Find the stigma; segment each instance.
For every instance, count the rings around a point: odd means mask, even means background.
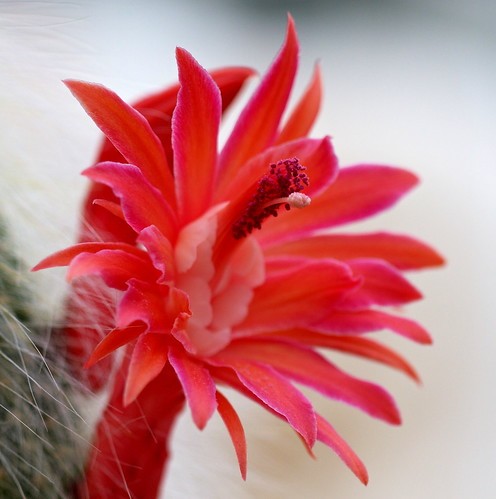
[[[232,234],[235,239],[240,239],[247,236],[255,229],[261,229],[263,221],[272,216],[276,217],[281,206],[288,210],[292,208],[303,208],[309,205],[311,201],[310,197],[301,192],[309,183],[309,178],[305,172],[306,168],[300,164],[298,158],[292,158],[273,163],[269,166],[269,172],[259,179],[255,192],[247,204],[242,214],[232,226]]]

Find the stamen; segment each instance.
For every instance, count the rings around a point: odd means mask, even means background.
[[[241,216],[232,226],[232,232],[235,239],[239,239],[245,237],[255,229],[261,229],[262,223],[268,217],[278,215],[278,208],[284,204],[287,211],[292,207],[302,208],[310,204],[310,198],[301,192],[309,183],[309,179],[305,172],[306,168],[299,164],[297,157],[271,164],[269,173],[265,175],[259,180],[257,190],[246,206],[245,210]]]
[[[308,196],[300,192],[293,192],[287,197],[283,198],[281,197],[267,203],[263,208],[276,204],[280,204],[285,203],[286,205],[286,209],[288,210],[292,207],[300,209],[308,206],[311,202],[311,198]]]

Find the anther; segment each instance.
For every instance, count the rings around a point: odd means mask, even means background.
[[[244,211],[232,227],[232,232],[235,239],[245,237],[255,229],[261,229],[262,223],[268,217],[278,215],[278,208],[283,205],[289,211],[291,207],[302,208],[310,204],[310,198],[301,192],[309,183],[309,179],[305,172],[306,168],[299,164],[298,159],[294,158],[271,164],[269,168],[269,173],[265,175],[259,180],[256,192],[247,204]]]

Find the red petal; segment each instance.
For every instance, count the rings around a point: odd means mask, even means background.
[[[85,368],[89,368],[122,346],[132,342],[145,332],[145,326],[142,324],[135,324],[124,328],[116,328],[107,333],[106,335],[95,348],[85,365]]]
[[[99,206],[103,208],[116,217],[124,221],[126,221],[120,204],[114,201],[110,201],[105,199],[95,199],[92,204]]]
[[[96,253],[81,253],[72,260],[68,270],[67,277],[69,281],[81,276],[92,275],[99,275],[109,287],[121,290],[126,289],[128,280],[138,276],[141,278],[154,281],[158,278],[158,273],[151,265],[147,258],[139,257],[126,251],[118,250],[102,250]]]
[[[216,396],[216,387],[208,370],[200,363],[196,361],[184,352],[171,348],[169,352],[169,360],[177,374],[182,386],[192,414],[193,420],[199,429],[203,429],[217,407]]]
[[[167,362],[168,342],[168,336],[163,334],[149,333],[140,336],[133,351],[125,386],[123,402],[125,407],[136,399],[141,392],[153,379],[159,375]]]
[[[317,117],[320,107],[322,95],[322,78],[320,66],[317,64],[311,81],[307,89],[287,120],[277,139],[277,143],[287,142],[298,138],[307,136],[311,129]]]
[[[81,210],[81,218],[82,222],[79,229],[78,242],[95,241],[116,241],[134,243],[136,235],[134,231],[129,226],[125,220],[116,217],[115,215],[99,205],[102,200],[105,200],[111,203],[119,203],[118,199],[107,185],[92,182],[85,199]],[[99,204],[95,204],[96,199],[100,200]],[[121,156],[121,162],[125,160]]]
[[[94,183],[90,188],[85,201],[83,211],[83,219],[86,223],[80,230],[80,240],[93,240],[98,237],[104,240],[134,241],[135,234],[130,228],[94,205],[93,200],[97,198],[115,200],[109,187]],[[164,90],[150,95],[134,104],[133,107],[145,117],[162,144],[170,167],[172,167],[173,158],[171,143],[171,118],[176,102],[179,85],[175,85]],[[223,111],[229,106],[240,90],[248,77],[253,75],[254,71],[248,68],[238,67],[228,67],[209,72],[219,87],[222,95],[222,105]],[[125,158],[116,150],[109,140],[105,138],[97,162],[111,161],[118,162],[126,162]]]
[[[119,98],[115,93],[104,87],[96,84],[66,79],[65,83],[97,125],[129,163],[139,167],[150,183],[161,191],[169,202],[174,203],[174,190],[173,179],[161,143],[144,117],[138,112]]]
[[[363,463],[346,442],[324,418],[317,413],[317,439],[334,450],[334,451],[365,486],[368,482],[368,473]]]
[[[132,165],[108,162],[99,164],[84,171],[83,174],[95,181],[110,186],[120,199],[124,214],[129,225],[138,233],[145,228],[153,224],[168,238],[173,240],[175,236],[175,214],[160,192],[148,182],[139,169]]]
[[[319,331],[334,333],[358,334],[385,329],[389,329],[405,337],[422,344],[430,344],[432,341],[428,332],[421,326],[412,320],[392,315],[381,311],[375,310],[345,311],[343,310],[333,310],[330,314],[313,324],[312,328]]]
[[[183,49],[178,48],[176,52],[181,88],[178,95],[177,103],[172,120],[172,145],[174,153],[174,173],[178,205],[181,218],[184,223],[190,222],[204,212],[209,206],[215,180],[215,171],[217,160],[217,143],[218,129],[221,116],[221,98],[219,90],[209,74],[202,68],[188,52]]]
[[[282,114],[286,106],[290,91],[292,87],[297,66],[298,42],[293,20],[289,16],[286,39],[284,45],[255,92],[241,114],[232,132],[225,145],[220,158],[220,190],[224,189],[240,166],[253,156],[272,144],[276,136]]]
[[[144,252],[129,244],[116,242],[103,243],[99,242],[89,242],[74,245],[52,254],[44,259],[31,269],[32,271],[36,271],[48,268],[69,265],[74,258],[82,253],[96,253],[103,250],[120,250],[140,257],[144,257]]]
[[[134,108],[146,118],[155,134],[160,139],[170,166],[173,162],[173,156],[171,144],[171,117],[176,106],[177,96],[180,86],[177,84],[147,96],[133,104]],[[222,111],[226,110],[240,91],[247,78],[255,74],[252,69],[244,67],[228,67],[210,71],[208,71],[219,88],[222,96]],[[98,158],[98,162],[108,161],[125,162],[123,158],[107,139],[105,140]]]
[[[175,275],[174,252],[173,248],[170,242],[156,227],[152,225],[142,230],[137,240],[145,247],[152,262],[155,268],[161,272],[162,276],[159,280],[160,283],[170,281],[170,282],[174,281]]]
[[[302,436],[307,445],[313,446],[316,436],[316,428],[315,415],[311,403],[283,376],[270,367],[253,362],[247,362],[241,358],[236,358],[223,352],[208,358],[208,362],[217,366],[231,367],[235,371],[238,378],[244,386],[264,403],[287,420],[290,425]]]
[[[335,182],[322,194],[313,198],[311,205],[302,210],[292,210],[285,218],[267,220],[261,235],[265,244],[279,244],[285,241],[297,240],[314,233],[320,229],[324,229],[366,218],[378,213],[390,207],[417,184],[417,177],[408,171],[392,167],[372,165],[359,165],[341,169]]]
[[[396,406],[390,395],[383,389],[375,384],[357,379],[340,370],[329,362],[322,356],[311,349],[282,341],[258,340],[251,338],[246,340],[239,340],[232,343],[221,354],[222,360],[238,359],[248,363],[261,363],[275,369],[283,375],[309,386],[322,393],[328,397],[355,406],[372,416],[393,424],[400,424],[400,417]]]
[[[127,289],[120,300],[117,311],[117,317],[116,321],[118,326],[123,328],[136,322],[141,321],[147,325],[147,331],[156,332],[169,332],[172,326],[175,317],[168,317],[166,313],[166,307],[168,299],[169,288],[165,286],[160,286],[154,283],[144,282],[135,278],[131,278],[127,284]]]
[[[237,457],[242,478],[246,481],[247,465],[247,449],[244,429],[238,415],[235,410],[226,398],[217,390],[217,409],[226,426],[234,446]]]
[[[264,338],[279,338],[308,345],[336,350],[361,357],[378,362],[401,371],[411,378],[416,382],[420,381],[418,374],[409,362],[391,349],[377,342],[367,338],[352,336],[340,336],[310,331],[306,330],[295,329],[288,331],[280,331],[263,335]]]
[[[336,307],[342,309],[351,308],[355,309],[368,307],[372,305],[402,305],[421,298],[422,296],[419,291],[406,280],[396,268],[380,260],[366,259],[355,259],[346,262],[350,267],[356,276],[363,278],[361,286],[346,296]]]
[[[305,256],[312,258],[333,258],[341,260],[346,260],[365,257],[381,259],[387,261],[399,269],[404,270],[417,269],[444,264],[443,258],[433,249],[424,243],[408,236],[380,232],[364,234],[341,234],[323,235],[300,239],[271,247],[267,251],[267,255]]]
[[[280,259],[275,267],[275,262],[268,262],[266,282],[256,289],[246,319],[235,330],[240,331],[256,331],[276,329],[283,329],[289,327],[303,327],[314,323],[328,314],[330,306],[357,285],[358,281],[353,277],[348,267],[338,262],[329,260],[291,259],[284,260]]]

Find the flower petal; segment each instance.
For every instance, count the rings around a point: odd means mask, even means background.
[[[69,281],[81,276],[94,275],[99,275],[109,287],[121,290],[126,289],[128,281],[138,275],[143,279],[148,280],[156,280],[159,274],[150,264],[149,259],[121,250],[102,250],[95,253],[82,253],[77,256],[71,261],[67,274],[67,278]]]
[[[152,262],[155,268],[161,272],[162,276],[158,281],[159,283],[172,282],[175,278],[174,251],[170,241],[164,236],[156,226],[152,225],[142,230],[136,240],[145,247]]]
[[[275,268],[275,262],[268,262],[267,269],[267,277],[265,283],[256,289],[246,319],[236,328],[236,332],[261,331],[291,327],[303,327],[319,321],[327,314],[331,304],[336,302],[357,285],[360,281],[353,277],[348,267],[340,262],[330,260],[292,259],[279,259]],[[312,296],[311,302],[307,299]]]
[[[146,118],[152,129],[161,142],[170,167],[173,163],[173,156],[171,142],[171,119],[177,100],[180,85],[177,84],[147,96],[134,103],[132,107]],[[209,71],[210,75],[220,90],[222,98],[222,112],[227,109],[240,91],[247,79],[255,74],[254,70],[246,67],[226,67]],[[123,157],[108,140],[104,140],[97,162],[109,161],[120,162],[125,162]]]
[[[360,334],[385,329],[389,329],[409,339],[422,344],[430,344],[432,341],[428,332],[416,322],[406,318],[392,315],[382,311],[369,309],[371,310],[358,310],[356,311],[334,310],[326,316],[313,324],[312,328],[318,331],[333,333],[354,334]]]
[[[113,92],[101,85],[73,80],[66,80],[65,83],[92,119],[128,162],[137,166],[152,185],[159,189],[170,203],[174,204],[174,188],[172,176],[161,143],[144,117],[121,99]]]
[[[203,429],[217,407],[216,394],[216,387],[208,370],[201,364],[188,355],[182,350],[172,347],[169,351],[169,360],[177,374],[182,386],[191,411],[193,420],[199,429]]]
[[[119,203],[114,201],[110,201],[107,199],[95,199],[93,202],[94,205],[99,206],[103,208],[115,217],[124,221],[125,223],[125,218],[121,207]]]
[[[89,188],[81,210],[82,213],[81,218],[82,222],[79,229],[78,242],[95,241],[116,241],[134,243],[136,236],[135,232],[129,226],[125,220],[117,217],[106,208],[101,206],[101,201],[107,201],[110,203],[119,203],[118,199],[109,187],[100,183],[92,182]],[[99,204],[94,203],[96,199],[100,200]],[[124,162],[124,157],[120,159]]]
[[[110,186],[121,201],[123,211],[128,224],[138,233],[145,228],[154,224],[167,238],[173,241],[175,236],[175,214],[161,193],[154,186],[149,183],[142,173],[136,166],[125,164],[106,162],[87,169],[82,173],[94,181]]]
[[[118,240],[132,242],[135,238],[135,234],[128,226],[97,206],[92,202],[98,198],[114,201],[115,197],[109,187],[100,184],[92,183],[84,202],[82,219],[85,221],[80,230],[79,241],[99,239],[104,240]],[[132,107],[144,116],[161,142],[170,168],[172,168],[173,160],[171,141],[171,117],[176,104],[179,84],[157,92],[138,101]],[[222,97],[222,106],[223,112],[227,109],[242,87],[248,77],[254,74],[253,69],[242,67],[228,67],[210,71],[210,74],[220,90]],[[124,163],[125,159],[115,148],[109,140],[105,139],[102,145],[97,162],[103,162],[110,161]]]
[[[287,120],[277,139],[277,143],[287,142],[298,138],[307,136],[311,129],[317,117],[320,107],[322,95],[322,77],[319,63],[316,64],[312,79],[307,89]]]
[[[223,190],[240,166],[254,155],[260,152],[274,141],[282,114],[286,106],[293,83],[297,67],[298,43],[295,27],[292,18],[288,17],[287,35],[284,45],[255,92],[241,114],[223,149],[220,159],[220,189]]]
[[[331,448],[343,461],[364,485],[367,485],[368,481],[368,473],[363,463],[346,442],[335,430],[328,421],[318,414],[316,414],[317,420],[317,440],[320,441]]]
[[[266,255],[306,256],[312,258],[333,258],[346,261],[351,259],[368,257],[385,260],[399,269],[404,270],[417,269],[441,265],[445,261],[433,248],[418,240],[405,235],[400,235],[383,232],[364,234],[342,234],[322,235],[296,240],[267,248]]]
[[[419,376],[411,364],[393,350],[380,343],[364,337],[336,335],[329,334],[300,329],[294,329],[285,331],[277,331],[263,335],[263,338],[271,338],[287,340],[305,345],[331,349],[358,356],[381,363],[390,367],[400,370],[415,381],[420,382]]]
[[[273,368],[283,375],[313,388],[326,396],[335,400],[341,401],[358,408],[370,415],[392,424],[400,424],[400,417],[396,406],[390,395],[383,389],[375,384],[357,379],[347,374],[336,367],[319,354],[309,348],[281,341],[262,340],[252,338],[244,340],[238,340],[232,343],[221,354],[222,359],[237,359],[250,363],[259,363]]]
[[[152,380],[158,376],[166,364],[169,345],[167,335],[154,333],[146,333],[139,337],[133,351],[129,367],[123,399],[124,406],[128,405],[136,399],[141,392]]]
[[[234,446],[242,478],[246,481],[247,465],[247,449],[244,429],[238,415],[226,397],[224,397],[218,390],[216,394],[217,400],[217,409],[226,426]]]
[[[139,257],[143,257],[145,255],[143,251],[131,245],[125,243],[115,242],[101,243],[103,242],[88,242],[74,245],[52,254],[41,261],[34,267],[33,266],[32,271],[36,271],[48,268],[69,265],[74,258],[82,253],[96,253],[103,250],[121,250],[127,253],[133,254]]]
[[[180,290],[164,285],[159,285],[142,281],[137,279],[130,279],[128,282],[128,289],[124,294],[118,306],[116,322],[118,327],[123,328],[140,321],[147,325],[147,331],[154,332],[167,333],[171,332],[175,321],[181,312],[189,313],[187,296]]]
[[[195,219],[206,210],[210,203],[215,179],[215,170],[217,162],[217,138],[221,112],[221,100],[220,91],[209,74],[204,70],[188,52],[183,49],[178,48],[176,52],[181,88],[178,95],[177,103],[172,120],[172,145],[174,153],[174,174],[179,213],[182,221],[187,223]]]
[[[116,328],[107,333],[106,335],[95,348],[85,365],[85,368],[89,368],[122,346],[132,342],[145,332],[145,326],[142,324],[133,324],[124,328]]]
[[[406,280],[396,268],[384,261],[371,259],[354,259],[346,262],[358,278],[359,275],[362,279],[361,286],[345,297],[341,301],[336,308],[345,309],[350,308],[355,309],[368,307],[374,305],[402,305],[420,299],[422,296],[418,290]]]
[[[309,447],[313,446],[316,436],[316,423],[314,410],[310,402],[283,376],[270,367],[254,362],[248,362],[241,358],[229,354],[223,351],[205,360],[216,366],[231,367],[243,385],[258,398],[277,413],[283,416],[288,422],[303,438]]]
[[[417,184],[417,177],[410,172],[402,169],[392,167],[375,165],[358,165],[340,169],[337,179],[325,192],[313,198],[311,205],[303,210],[292,210],[287,216],[276,219],[267,220],[261,235],[264,245],[279,244],[284,241],[296,240],[312,234],[321,229],[325,229],[366,218],[376,214],[390,207]]]

